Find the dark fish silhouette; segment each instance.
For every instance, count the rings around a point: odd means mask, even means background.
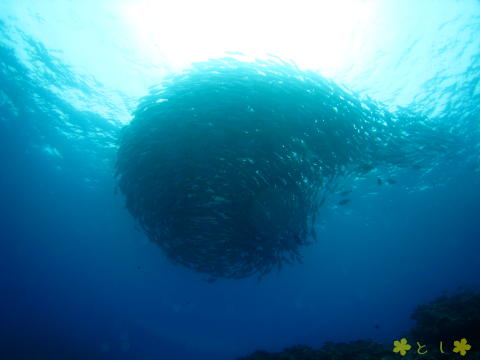
[[[351,200],[349,199],[344,199],[340,201],[339,200],[338,205],[342,206],[347,204],[351,202]]]
[[[381,178],[379,177],[377,177],[377,183],[379,186],[382,185],[383,182]]]

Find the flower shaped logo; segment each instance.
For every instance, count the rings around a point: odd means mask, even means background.
[[[453,351],[456,353],[460,353],[460,355],[465,356],[467,351],[471,349],[471,345],[468,344],[466,339],[462,337],[461,341],[454,341],[454,347]]]
[[[401,356],[405,356],[407,351],[411,349],[411,345],[408,344],[406,338],[403,338],[399,341],[394,341],[394,347],[393,352],[402,354],[401,355]]]

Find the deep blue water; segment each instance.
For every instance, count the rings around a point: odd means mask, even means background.
[[[242,16],[252,14],[253,20],[237,20],[225,5],[211,3],[173,8],[166,2],[145,12],[139,10],[152,4],[115,1],[77,3],[59,0],[55,2],[3,1],[0,5],[0,349],[1,358],[64,359],[84,358],[141,359],[234,359],[258,349],[277,351],[300,342],[317,348],[326,341],[346,341],[369,338],[390,344],[413,324],[409,317],[416,306],[455,289],[479,285],[480,145],[480,3],[476,1],[438,1],[346,2],[341,9],[318,7],[318,29],[313,14],[300,11],[301,5],[270,5],[257,11],[242,9]],[[119,130],[129,121],[139,99],[164,76],[194,61],[217,56],[219,51],[255,51],[259,48],[292,59],[303,68],[314,70],[355,91],[394,108],[402,106],[447,125],[458,138],[455,154],[441,158],[420,171],[407,168],[386,175],[379,169],[364,177],[342,179],[338,192],[353,189],[346,206],[338,206],[341,196],[333,192],[321,210],[316,244],[302,249],[305,262],[286,267],[261,279],[204,281],[204,277],[168,261],[159,248],[148,240],[125,209],[123,196],[115,191],[114,167]],[[171,33],[156,33],[155,13],[160,21],[173,18]],[[202,33],[202,16],[212,15],[214,26]],[[329,32],[320,23],[337,16],[336,26]],[[150,32],[140,33],[141,15]],[[384,179],[392,177],[396,183],[388,184]],[[258,47],[248,45],[260,38]],[[238,31],[236,20],[245,25]],[[231,42],[221,40],[222,32]]]

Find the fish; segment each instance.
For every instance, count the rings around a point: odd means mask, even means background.
[[[351,192],[352,194],[352,190],[344,190],[346,191],[342,191],[339,195],[342,197],[344,197],[350,194]]]
[[[342,206],[347,204],[351,202],[351,200],[349,199],[343,199],[339,201],[338,204],[338,205]]]
[[[243,278],[254,275],[262,276],[271,271],[276,265],[301,261],[299,248],[307,244],[314,213],[323,205],[327,194],[338,194],[338,207],[351,203],[350,190],[340,181],[346,176],[363,179],[375,169],[383,169],[385,165],[403,167],[422,163],[438,151],[438,143],[448,144],[454,141],[450,134],[438,141],[443,133],[418,119],[406,110],[399,110],[392,114],[370,101],[360,99],[314,72],[304,72],[292,64],[278,60],[247,62],[227,57],[193,64],[186,72],[175,74],[140,101],[132,120],[120,135],[115,172],[118,188],[125,198],[126,207],[149,239],[161,247],[171,260],[207,276],[206,281],[211,284],[218,278]],[[393,184],[395,179],[383,179],[376,172],[374,177],[379,185]]]

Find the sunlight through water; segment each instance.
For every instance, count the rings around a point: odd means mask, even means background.
[[[188,1],[162,2],[147,0],[140,1],[128,1],[121,6],[121,12],[134,35],[135,40],[146,57],[154,61],[167,59],[173,67],[182,67],[192,62],[222,56],[226,52],[240,52],[252,57],[261,57],[271,53],[285,59],[294,60],[298,65],[309,68],[321,69],[324,75],[329,76],[333,75],[349,66],[349,58],[361,59],[373,44],[366,39],[372,39],[379,3],[372,1],[343,0],[339,1],[250,1],[234,2],[220,1]]]

